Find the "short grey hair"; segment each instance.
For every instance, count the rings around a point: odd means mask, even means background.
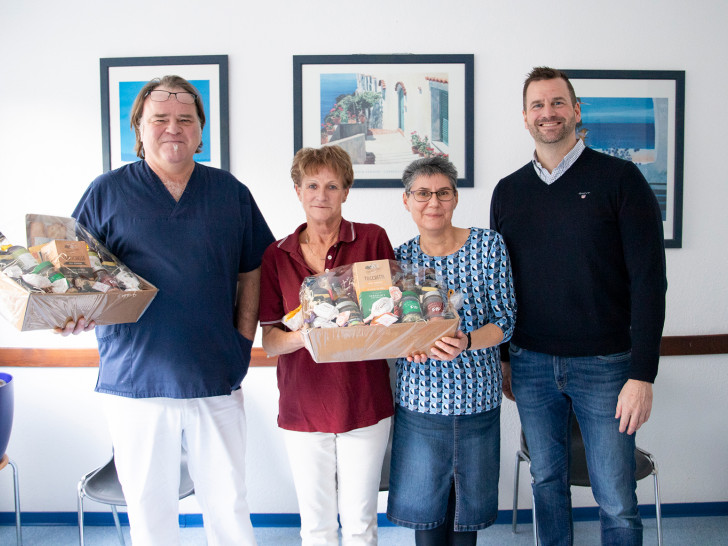
[[[414,180],[421,176],[428,177],[441,174],[447,177],[453,190],[457,191],[457,169],[449,160],[441,156],[434,156],[432,157],[419,159],[412,162],[404,171],[402,177],[402,181],[406,193],[410,191]]]

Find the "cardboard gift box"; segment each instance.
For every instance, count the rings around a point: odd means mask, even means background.
[[[81,225],[71,218],[32,214],[26,215],[27,247],[31,253],[37,253],[43,261],[54,261],[56,266],[70,267],[87,274],[94,271],[88,268],[88,253],[81,255],[77,249],[88,244],[88,249],[112,261],[117,268],[126,268],[127,273],[135,282],[125,289],[108,289],[108,284],[99,288],[107,291],[80,291],[72,293],[54,293],[32,290],[0,269],[0,315],[21,331],[49,329],[64,325],[69,318],[76,320],[82,316],[101,325],[136,322],[145,311],[156,295],[158,290],[151,283],[132,273],[107,250]],[[86,281],[89,285],[94,285],[93,281]]]
[[[375,260],[347,265],[304,279],[301,290],[301,321],[305,345],[316,362],[339,362],[403,357],[416,353],[427,353],[437,340],[446,336],[453,336],[459,327],[458,315],[448,300],[442,279],[436,279],[427,270],[414,270],[393,260]]]
[[[357,326],[349,328],[316,328],[303,330],[304,341],[315,362],[340,362],[404,357],[417,352],[427,353],[436,341],[445,336],[453,336],[459,327],[459,318],[432,321],[394,324],[387,326],[380,325],[368,326]]]

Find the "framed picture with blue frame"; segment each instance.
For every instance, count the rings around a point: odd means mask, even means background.
[[[577,70],[563,69],[571,81],[581,108],[581,121],[576,127],[577,136],[583,139],[587,146],[605,153],[633,161],[644,175],[656,195],[661,210],[667,248],[682,248],[683,163],[684,135],[685,71],[619,70]]]
[[[202,136],[202,152],[195,155],[195,161],[210,166],[229,170],[229,146],[228,57],[224,55],[197,56],[100,58],[103,165],[104,171],[115,169],[125,164],[139,160],[134,151],[135,133],[130,124],[130,114],[132,105],[141,88],[150,80],[168,75],[178,75],[190,81],[199,92],[204,107],[206,122]]]
[[[294,152],[304,147],[339,145],[349,153],[354,167],[355,188],[401,187],[401,175],[407,165],[420,157],[439,155],[445,156],[458,168],[458,187],[474,187],[473,154],[474,115],[473,54],[394,54],[358,55],[301,55],[293,57],[294,129]]]

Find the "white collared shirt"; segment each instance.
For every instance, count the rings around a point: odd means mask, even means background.
[[[578,138],[574,147],[566,155],[551,173],[541,165],[537,158],[535,150],[532,162],[536,172],[540,179],[547,184],[551,184],[563,175],[576,161],[579,158],[585,147],[584,141],[582,139]]]

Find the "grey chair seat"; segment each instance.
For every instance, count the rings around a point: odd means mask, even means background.
[[[110,505],[120,543],[125,544],[118,516],[117,506],[127,506],[118,477],[113,456],[103,465],[83,476],[78,484],[78,516],[80,545],[84,546],[84,534],[83,499],[87,498],[100,503]],[[180,483],[179,498],[182,499],[194,494],[194,484],[189,474],[187,464],[187,454],[183,450],[180,468]]]

